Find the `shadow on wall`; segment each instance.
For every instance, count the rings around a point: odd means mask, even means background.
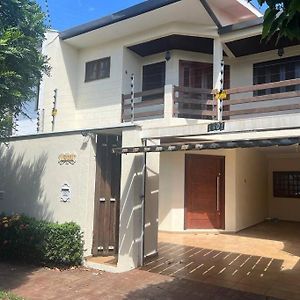
[[[25,152],[20,154],[15,152],[14,148],[11,144],[6,148],[3,144],[0,148],[0,190],[4,192],[3,199],[0,200],[0,211],[9,214],[18,213],[37,218],[51,221],[54,213],[49,211],[49,205],[45,200],[44,190],[42,180],[45,171],[45,167],[47,160],[47,156],[45,152],[41,152],[42,154],[37,157],[35,157],[30,161],[25,158]]]
[[[157,252],[158,236],[158,212],[159,206],[158,208],[159,194],[159,174],[152,170],[151,168],[147,167],[146,191],[145,206],[145,256],[147,256]]]
[[[141,248],[142,228],[142,222],[141,218],[142,214],[142,201],[141,197],[142,193],[143,179],[144,165],[143,156],[139,155],[134,157],[129,174],[126,179],[126,183],[124,185],[123,191],[121,191],[120,223],[119,246],[119,255],[128,257],[134,261],[130,262],[133,265],[139,265],[141,261],[141,253],[139,253]],[[129,262],[125,262],[127,266]]]

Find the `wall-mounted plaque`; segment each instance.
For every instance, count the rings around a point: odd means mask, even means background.
[[[69,202],[71,199],[71,189],[69,185],[65,183],[61,188],[60,194],[61,194],[60,198],[62,202]]]
[[[70,165],[74,165],[76,163],[76,159],[77,155],[73,153],[63,153],[58,156],[58,163],[61,165],[65,165],[63,164]]]

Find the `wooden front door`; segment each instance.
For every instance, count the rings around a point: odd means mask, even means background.
[[[95,256],[106,256],[113,255],[118,253],[119,218],[120,196],[121,155],[112,153],[112,149],[116,147],[121,147],[121,136],[105,135],[97,135],[96,171],[95,194],[95,212],[94,219],[93,242],[93,249],[92,254]]]
[[[224,157],[217,156],[197,155],[186,155],[185,190],[185,229],[225,229],[225,199],[224,195],[225,185],[224,177],[225,163]]]

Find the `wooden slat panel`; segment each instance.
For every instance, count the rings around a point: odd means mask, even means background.
[[[187,98],[179,97],[175,99],[175,102],[181,104],[179,103],[192,104],[201,104],[212,105],[216,105],[217,103],[216,101],[210,100],[206,100],[194,98]]]
[[[94,227],[93,250],[93,255],[111,255],[112,253],[116,254],[118,249],[118,235],[119,215],[120,193],[120,156],[116,156],[112,151],[113,148],[121,146],[120,139],[119,137],[106,135],[98,135],[97,140],[97,174],[95,186],[96,190],[95,195],[95,210]],[[111,201],[112,197],[116,201]]]
[[[164,115],[164,111],[162,110],[158,110],[160,111],[155,111],[143,112],[135,113],[134,115],[134,119],[137,120],[140,118],[153,117],[160,117]],[[123,120],[130,120],[131,118],[131,114],[124,114],[123,116]]]
[[[199,88],[195,88],[179,86],[174,86],[174,91],[177,92],[193,93],[196,94],[211,94],[212,91],[209,89]]]
[[[215,111],[201,110],[186,109],[182,108],[175,108],[174,111],[175,114],[191,115],[200,116],[216,116],[216,112]]]
[[[284,99],[300,97],[300,91],[294,91],[292,92],[288,92],[272,94],[265,95],[239,99],[227,100],[224,102],[228,105],[242,104],[247,103],[263,101],[277,100]]]
[[[277,106],[269,107],[257,108],[247,109],[232,111],[223,112],[223,116],[232,116],[250,114],[258,114],[263,113],[278,112],[292,110],[300,109],[300,103],[298,104],[293,104]]]
[[[111,152],[112,158],[112,169],[114,170],[112,174],[112,183],[111,187],[112,193],[111,195],[116,201],[113,206],[114,208],[114,212],[116,220],[113,225],[113,230],[114,234],[111,238],[115,238],[115,247],[114,251],[117,255],[118,251],[119,241],[119,227],[120,205],[120,190],[121,168],[121,156]],[[112,148],[121,147],[122,145],[121,137],[119,136],[113,136],[112,139],[113,139]]]
[[[135,103],[134,104],[134,108],[151,107],[155,105],[163,105],[164,103],[164,99],[162,98],[158,98],[160,99],[146,100],[141,102]],[[123,104],[123,109],[129,109],[131,108],[131,104],[129,103],[127,104]]]
[[[157,88],[159,89],[155,89],[147,91],[137,92],[134,94],[134,98],[137,98],[145,96],[150,96],[158,94],[164,93],[164,88]],[[127,94],[122,96],[123,100],[131,99],[131,94]]]
[[[300,78],[296,78],[298,79],[293,79],[276,82],[261,84],[254,85],[242,87],[232,88],[225,91],[229,94],[235,94],[239,93],[250,92],[267,89],[275,88],[280,87],[284,87],[296,85],[300,84]],[[212,91],[213,93],[216,91]]]

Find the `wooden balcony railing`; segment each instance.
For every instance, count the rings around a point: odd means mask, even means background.
[[[280,114],[289,111],[300,109],[300,78],[296,79],[293,79],[270,83],[234,88],[227,90],[227,94],[230,96],[230,100],[225,100],[225,104],[231,108],[227,111],[222,112],[224,117],[245,117],[248,115],[254,115],[258,116],[262,114]]]
[[[217,101],[214,97],[215,92],[209,89],[191,88],[179,86],[167,86],[164,88],[135,93],[133,101],[130,94],[122,96],[122,122],[136,121],[150,119],[165,118],[169,120],[173,118],[202,119],[201,120],[217,120]],[[227,98],[223,103],[223,112],[222,116],[223,120],[256,117],[282,114],[295,111],[300,112],[300,78],[282,81],[234,88],[226,90]]]
[[[182,118],[199,119],[206,119],[211,120],[216,118],[217,114],[216,108],[217,102],[213,98],[212,92],[210,89],[196,88],[185,87],[179,86],[174,86],[174,117]]]
[[[157,89],[147,91],[139,92],[134,94],[133,103],[131,94],[122,95],[122,122],[138,121],[141,120],[150,119],[163,118],[164,114],[164,88]]]

